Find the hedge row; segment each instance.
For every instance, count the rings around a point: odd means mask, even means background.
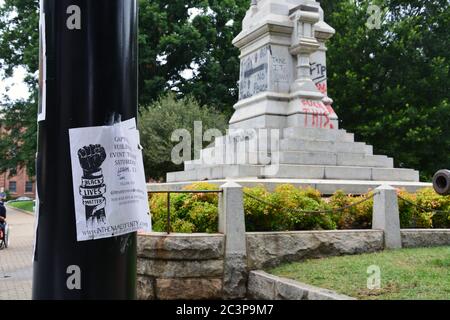
[[[329,198],[324,198],[317,190],[297,188],[292,185],[279,185],[274,192],[270,192],[263,186],[251,188],[244,188],[244,192],[265,201],[265,204],[251,197],[244,196],[245,219],[247,231],[282,231],[317,230],[370,229],[372,224],[373,200],[370,195],[360,196],[349,195],[339,191]],[[171,194],[171,231],[183,233],[214,233],[218,231],[218,194]],[[441,213],[426,212],[410,203],[432,210],[450,211],[450,197],[443,197],[438,195],[431,189],[423,189],[414,194],[399,189],[399,201],[400,219],[402,228],[450,228],[450,213]],[[163,232],[167,231],[167,194],[152,194],[150,198],[154,232]],[[184,188],[188,190],[217,190],[216,186],[206,183],[197,183]],[[326,211],[345,207],[362,201],[367,200],[356,206],[338,212],[328,213],[304,213],[299,211]]]

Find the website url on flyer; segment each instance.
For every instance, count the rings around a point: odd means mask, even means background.
[[[133,222],[129,222],[112,226],[107,226],[97,227],[96,229],[92,230],[86,230],[82,232],[84,237],[96,237],[108,234],[124,234],[130,231],[135,231],[140,229],[144,229],[147,225],[139,223],[139,221],[131,221]]]

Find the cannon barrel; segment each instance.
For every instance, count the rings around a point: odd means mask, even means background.
[[[441,195],[450,195],[450,170],[440,170],[434,175],[433,182],[433,186],[436,192]]]

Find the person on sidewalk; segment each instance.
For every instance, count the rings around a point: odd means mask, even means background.
[[[6,222],[6,209],[4,205],[3,201],[0,201],[0,238],[2,238],[5,232]]]

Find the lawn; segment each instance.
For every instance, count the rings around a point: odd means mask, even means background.
[[[309,260],[304,262],[287,264],[268,271],[278,276],[292,279],[315,286],[333,290],[339,293],[363,300],[450,300],[450,247],[440,247],[438,248],[406,249],[394,251],[388,251],[377,253],[352,256],[346,256]],[[368,290],[368,279],[370,275],[367,269],[372,266],[378,266],[381,273],[381,288]]]
[[[34,203],[32,202],[34,201],[21,201],[19,202],[13,202],[8,204],[9,206],[27,211],[31,213],[35,212],[33,210]]]

